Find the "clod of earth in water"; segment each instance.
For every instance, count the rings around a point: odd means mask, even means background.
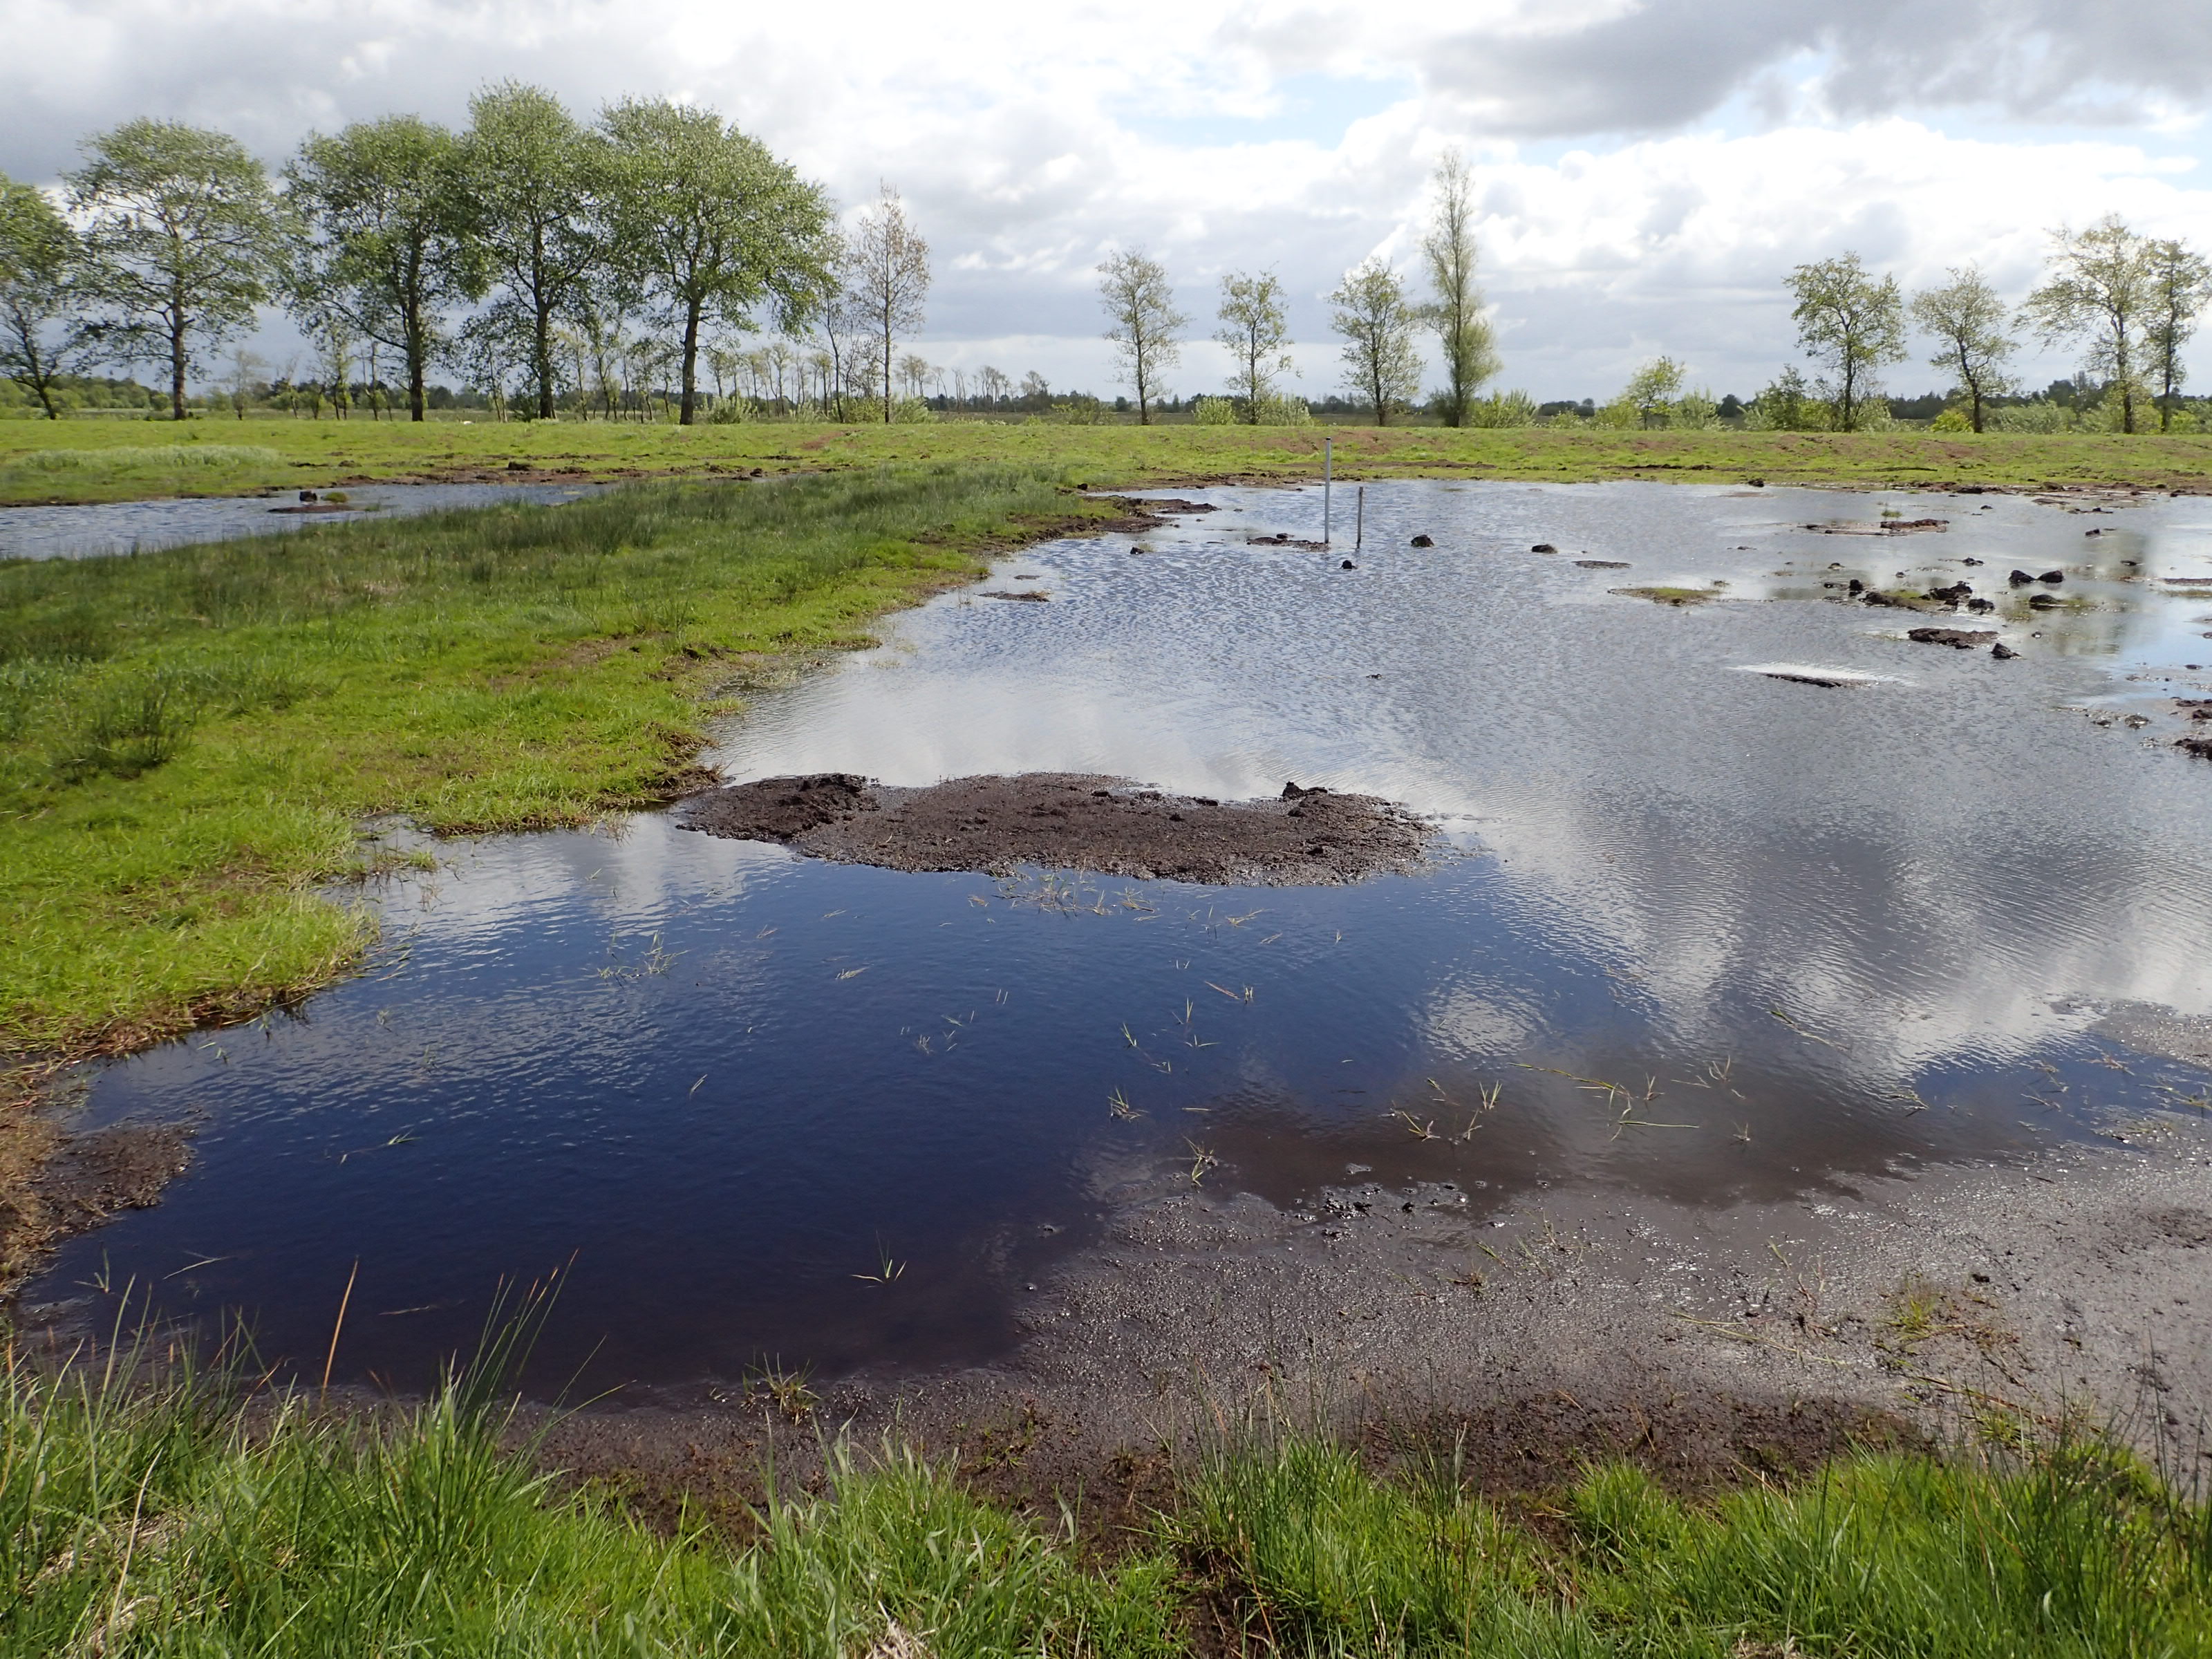
[[[1050,596],[1042,591],[986,591],[978,597],[1007,600],[1040,602],[1048,601]]]
[[[1411,870],[1421,861],[1433,832],[1430,825],[1401,807],[1371,797],[1293,786],[1279,799],[1224,804],[1207,798],[1170,796],[1115,777],[1062,774],[969,777],[921,788],[891,788],[841,773],[767,779],[703,792],[684,802],[678,818],[683,827],[734,839],[779,842],[814,857],[910,871],[975,871],[1005,874],[1027,865],[1136,878],[1223,884],[1302,885],[1350,882],[1371,873]]]
[[[1909,629],[1906,636],[1913,641],[1943,645],[1963,650],[1972,649],[1996,641],[1996,635],[1992,632],[1931,627],[1923,627]]]
[[[2185,737],[2177,740],[2176,745],[2185,752],[2201,758],[2212,759],[2212,738]]]
[[[2028,573],[2014,568],[2008,574],[2008,580],[2009,585],[2014,586],[2027,586],[2036,579]]]
[[[1539,543],[1532,545],[1530,551],[1540,554],[1555,554],[1559,551],[1555,545],[1547,543]]]
[[[1347,558],[1342,561],[1340,568],[1345,570],[1352,570],[1358,568],[1353,561]]]
[[[1435,544],[1433,538],[1425,533],[1416,535],[1411,538],[1410,546],[1416,548],[1432,548]]]
[[[2065,579],[2063,570],[2054,569],[2042,574],[2037,580],[2043,583],[2054,585],[2063,583]]]
[[[1998,659],[2010,659],[2018,656],[2018,652],[2003,642],[2000,641],[1992,646],[1990,653],[1993,658]]]
[[[1631,568],[1629,562],[1583,558],[1575,560],[1574,563],[1579,568]]]

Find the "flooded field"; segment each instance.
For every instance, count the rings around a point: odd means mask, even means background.
[[[289,1017],[196,1037],[100,1072],[83,1121],[189,1120],[196,1162],[161,1202],[73,1242],[29,1298],[71,1320],[100,1319],[130,1285],[179,1315],[246,1314],[268,1358],[319,1360],[356,1273],[337,1374],[409,1386],[473,1337],[497,1279],[568,1270],[541,1376],[670,1384],[734,1378],[764,1364],[836,1370],[988,1360],[1013,1341],[1020,1300],[1120,1202],[1181,1186],[1254,1194],[1323,1228],[1358,1205],[1462,1206],[1470,1222],[1533,1193],[1628,1190],[1713,1206],[1797,1194],[1841,1204],[1863,1177],[2129,1133],[2147,1115],[2212,1109],[2212,765],[2180,748],[2212,686],[2212,502],[1691,489],[1682,486],[1369,485],[1359,549],[1345,489],[1323,554],[1319,491],[1208,491],[1214,510],[1141,540],[1050,543],[884,628],[886,644],[759,696],[712,757],[732,780],[842,771],[908,787],[987,773],[1089,772],[1222,801],[1279,795],[1288,781],[1402,802],[1443,832],[1425,867],[1339,885],[1223,887],[1021,870],[917,873],[817,860],[641,815],[609,831],[443,845],[437,874],[381,890],[387,946],[372,970]],[[1939,615],[1854,595],[1970,586]]]
[[[0,507],[0,558],[86,557],[283,532],[316,523],[355,521],[368,514],[402,516],[506,503],[558,503],[590,492],[595,486],[574,484],[362,484],[337,491],[316,492],[313,503],[284,495],[177,498],[87,505]]]

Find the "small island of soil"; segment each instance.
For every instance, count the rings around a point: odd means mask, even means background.
[[[1280,799],[1238,802],[1168,794],[1110,776],[1042,773],[962,778],[921,788],[893,788],[846,773],[770,778],[707,791],[688,799],[678,813],[684,827],[731,838],[777,842],[814,857],[910,871],[1006,873],[1024,865],[1076,869],[1138,879],[1162,878],[1217,884],[1325,884],[1410,869],[1420,861],[1433,832],[1430,825],[1401,807],[1375,798],[1287,784]]]

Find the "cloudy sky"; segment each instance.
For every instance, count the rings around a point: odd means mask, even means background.
[[[1476,164],[1486,280],[1511,385],[1547,398],[1608,394],[1643,358],[1668,352],[1716,391],[1755,392],[1792,351],[1781,278],[1791,264],[1851,247],[1914,286],[1972,259],[2014,296],[2035,281],[2051,226],[2117,211],[2143,229],[2212,245],[2212,6],[2193,0],[1376,0],[1356,4],[1116,0],[1112,4],[765,5],[752,0],[0,0],[0,171],[44,183],[71,164],[82,134],[140,113],[228,128],[274,164],[308,131],[401,109],[459,124],[472,88],[508,76],[544,83],[585,112],[618,95],[663,94],[716,106],[854,204],[886,179],[902,190],[933,245],[937,276],[922,350],[934,361],[1110,392],[1091,270],[1109,247],[1141,245],[1167,262],[1203,333],[1224,270],[1274,267],[1291,292],[1306,390],[1319,395],[1337,379],[1322,297],[1344,269],[1370,255],[1413,260],[1435,157],[1455,143]],[[1212,390],[1221,362],[1206,345],[1188,353],[1179,386]],[[1892,371],[1895,391],[1938,384],[1917,362]],[[2039,380],[2069,369],[2059,352],[2026,363]],[[2212,385],[2212,346],[2199,346],[2197,382]]]

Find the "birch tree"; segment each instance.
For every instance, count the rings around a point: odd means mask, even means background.
[[[1413,340],[1416,319],[1398,275],[1384,262],[1370,259],[1347,273],[1330,296],[1333,325],[1346,340],[1340,354],[1347,384],[1373,408],[1377,426],[1386,426],[1393,410],[1410,404],[1419,393],[1421,362]]]
[[[2212,299],[2212,263],[2177,239],[2153,241],[2147,249],[2152,303],[2146,333],[2150,370],[2156,377],[2161,432],[2170,430],[2172,410],[2186,374],[2180,352],[2195,332],[2201,314]]]
[[[1231,352],[1235,365],[1231,376],[1231,392],[1245,399],[1248,423],[1259,424],[1262,405],[1280,376],[1294,372],[1295,362],[1288,349],[1286,303],[1279,279],[1271,271],[1251,276],[1231,272],[1223,276],[1215,339]]]
[[[2021,310],[2022,317],[2048,345],[2079,341],[2087,346],[2087,366],[2109,380],[2120,397],[2123,432],[2136,431],[2136,406],[2142,387],[2144,331],[2157,313],[2149,245],[2116,215],[2109,215],[2081,232],[2053,231],[2051,279],[2030,294]]]
[[[1949,270],[1949,283],[1916,294],[1910,305],[1912,319],[1937,343],[1937,349],[1928,360],[1930,366],[1948,371],[1954,380],[1954,393],[1968,399],[1972,430],[1984,432],[1985,401],[2012,391],[2014,383],[2003,367],[2017,348],[2004,329],[2008,310],[1976,265]]]
[[[1151,404],[1164,395],[1164,376],[1179,362],[1182,347],[1178,331],[1188,325],[1189,318],[1175,308],[1171,285],[1164,266],[1137,249],[1115,252],[1099,265],[1101,301],[1111,322],[1104,337],[1115,345],[1120,379],[1135,392],[1140,425],[1149,425]]]
[[[866,318],[874,348],[869,354],[878,364],[883,420],[888,424],[892,419],[894,396],[892,376],[896,336],[920,330],[925,319],[925,301],[931,278],[928,246],[908,217],[898,193],[885,183],[876,204],[863,212],[850,239],[846,264],[846,293],[854,311]]]
[[[1864,404],[1877,392],[1879,368],[1905,356],[1902,299],[1893,276],[1877,278],[1866,270],[1857,252],[1847,252],[1838,257],[1796,266],[1787,281],[1799,301],[1793,313],[1803,350],[1826,368],[1839,430],[1856,429]]]

